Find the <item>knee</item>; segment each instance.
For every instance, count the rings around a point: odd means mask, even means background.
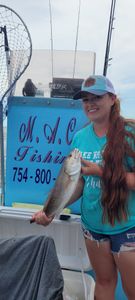
[[[96,278],[95,293],[95,299],[101,299],[103,300],[114,299],[116,285],[117,283],[117,275],[115,276],[104,277],[106,278],[102,277],[98,277]]]
[[[117,284],[117,275],[116,275],[112,277],[102,278],[98,278],[100,277],[96,278],[96,284],[101,287],[103,288],[110,287],[111,288],[112,286],[113,290],[116,286]]]

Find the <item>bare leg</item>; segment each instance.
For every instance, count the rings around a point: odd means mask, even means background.
[[[116,253],[114,256],[115,261],[121,275],[122,282],[123,288],[128,299],[129,300],[135,300],[135,250],[131,251],[123,252],[120,252],[119,257]]]
[[[104,241],[99,243],[99,245],[96,241],[92,241],[88,239],[85,239],[88,255],[94,270],[96,274],[95,296],[94,300],[114,300],[115,298],[114,299],[115,290],[117,282],[117,270],[114,258],[112,254],[110,249],[110,245],[109,241]]]

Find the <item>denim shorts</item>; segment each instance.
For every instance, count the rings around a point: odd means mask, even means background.
[[[94,240],[98,242],[98,244],[102,242],[109,241],[110,243],[111,251],[114,253],[118,253],[127,251],[131,251],[135,250],[135,227],[134,227],[123,232],[118,234],[111,235],[99,233],[94,232],[85,228],[84,229],[84,224],[82,227],[84,237],[87,239]]]

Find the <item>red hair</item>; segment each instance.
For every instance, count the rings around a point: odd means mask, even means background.
[[[126,130],[126,125],[128,125],[135,128],[135,120],[125,119],[120,115],[120,102],[118,98],[116,98],[111,110],[110,119],[110,124],[109,129],[107,135],[107,143],[105,148],[103,152],[103,160],[104,164],[103,168],[102,187],[102,195],[103,217],[103,223],[107,219],[113,227],[115,220],[120,222],[127,219],[128,213],[127,201],[128,195],[128,188],[126,180],[126,172],[124,164],[124,159],[128,156],[132,157],[135,162],[135,152],[133,149],[133,145],[135,145],[135,132]]]

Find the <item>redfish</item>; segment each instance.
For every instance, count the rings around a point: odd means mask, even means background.
[[[43,210],[48,217],[49,217],[60,214],[60,213],[68,203],[70,199],[74,193],[77,186],[78,181],[79,181],[81,170],[81,153],[78,149],[74,149],[65,159],[59,174],[57,178],[54,186],[52,190],[49,195],[44,207]]]

